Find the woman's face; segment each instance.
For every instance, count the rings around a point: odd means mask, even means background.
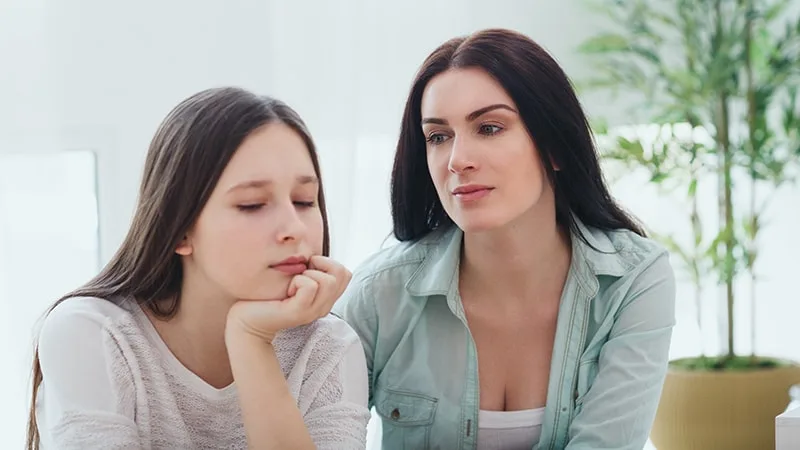
[[[483,70],[474,68],[448,70],[434,77],[427,85],[423,93],[421,104],[422,130],[426,140],[428,168],[439,197],[447,214],[464,232],[476,232],[492,230],[509,224],[526,213],[533,211],[540,200],[553,194],[537,150],[514,103],[502,86]]]
[[[300,135],[283,123],[272,123],[259,128],[244,140],[223,172],[199,218],[176,251],[183,256],[185,272],[197,279],[198,275],[206,286],[233,300],[284,300],[292,276],[306,269],[306,261],[313,255],[321,255],[323,243],[323,219],[318,203],[319,183],[308,148]]]

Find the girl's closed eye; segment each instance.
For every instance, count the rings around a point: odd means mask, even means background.
[[[299,207],[304,208],[311,208],[315,206],[315,202],[313,201],[295,201],[294,204]]]
[[[256,211],[262,208],[265,204],[266,203],[247,203],[245,204],[241,204],[237,205],[237,209],[241,211],[247,212],[251,212]]]

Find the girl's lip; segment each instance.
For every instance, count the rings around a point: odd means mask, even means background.
[[[307,265],[302,263],[290,263],[286,264],[279,264],[271,266],[271,268],[290,275],[296,275],[301,274],[307,270]]]

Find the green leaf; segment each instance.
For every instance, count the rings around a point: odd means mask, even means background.
[[[694,197],[696,195],[697,185],[698,184],[697,179],[692,179],[688,187],[687,195],[690,197]]]
[[[618,137],[618,143],[621,149],[625,150],[632,155],[639,157],[644,153],[642,142],[638,140],[631,140],[625,137]]]
[[[651,175],[650,182],[655,184],[659,184],[663,182],[668,179],[668,174],[667,174],[663,172],[657,172]]]
[[[776,1],[769,5],[768,5],[767,9],[760,14],[765,23],[770,23],[783,15],[787,8],[791,3],[789,0],[779,0],[781,1]]]
[[[592,117],[590,120],[590,127],[595,135],[603,135],[608,134],[609,130],[608,122],[606,118],[602,117]]]

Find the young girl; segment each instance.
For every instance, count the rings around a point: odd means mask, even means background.
[[[674,278],[667,251],[646,237],[640,227],[618,206],[605,187],[587,120],[564,72],[542,48],[523,35],[507,30],[486,30],[448,41],[427,57],[414,82],[405,109],[392,175],[392,208],[395,237],[403,243],[377,254],[358,270],[336,309],[361,335],[370,371],[371,400],[382,419],[383,450],[409,448],[586,450],[591,449],[641,450],[647,440],[667,368],[675,304]]]
[[[303,448],[364,449],[368,422],[366,367],[363,351],[356,334],[346,323],[327,314],[351,278],[345,267],[328,258],[328,228],[316,150],[306,127],[294,111],[281,102],[229,87],[203,91],[183,101],[164,120],[150,145],[133,223],[120,249],[95,279],[58,301],[46,317],[38,340],[28,448],[211,449],[299,449]]]

